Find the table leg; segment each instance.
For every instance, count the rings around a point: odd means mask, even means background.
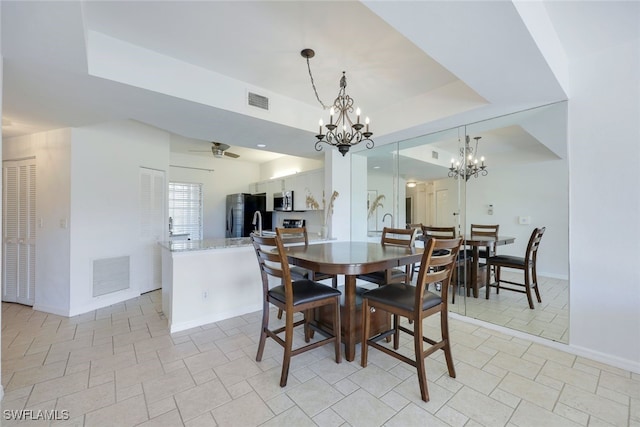
[[[479,255],[479,247],[474,245],[472,249],[472,266],[470,274],[470,282],[473,293],[474,298],[478,298],[478,283],[479,259],[478,261]],[[466,294],[469,295],[469,292]]]
[[[345,275],[345,304],[343,313],[344,315],[341,321],[344,332],[343,339],[345,346],[345,357],[347,361],[353,361],[355,358],[355,345],[357,340],[356,333],[356,280],[356,276],[352,275]]]

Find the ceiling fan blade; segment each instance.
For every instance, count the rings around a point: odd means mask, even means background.
[[[187,150],[190,152],[200,152],[204,153],[204,152],[208,153],[212,150]]]
[[[214,147],[220,150],[224,151],[230,148],[230,146],[226,144],[217,142],[213,142],[211,143],[215,146]]]
[[[225,151],[224,154],[225,156],[233,158],[236,158],[241,157],[239,155],[234,153],[228,152]]]

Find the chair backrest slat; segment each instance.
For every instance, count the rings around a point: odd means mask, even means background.
[[[303,243],[308,246],[308,235],[306,227],[291,228],[287,228],[277,227],[276,232],[281,238],[284,245],[288,245],[298,243]]]
[[[392,228],[384,227],[381,239],[381,243],[384,245],[389,245],[411,247],[415,246],[415,241],[417,234],[417,229],[408,229]]]
[[[456,239],[456,234],[455,227],[446,227],[426,226],[422,226],[423,237],[432,237],[438,239]]]

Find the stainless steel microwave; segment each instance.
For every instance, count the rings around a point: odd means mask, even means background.
[[[286,191],[284,192],[274,193],[273,198],[273,207],[274,211],[293,211],[293,191]]]

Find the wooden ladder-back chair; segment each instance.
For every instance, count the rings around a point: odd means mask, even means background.
[[[425,241],[425,246],[428,238],[443,239],[456,239],[456,231],[454,226],[449,227],[427,226],[422,226],[422,237]],[[459,251],[457,259],[453,269],[453,275],[451,281],[453,288],[451,303],[455,303],[455,298],[458,292],[458,285],[463,284],[462,280],[463,274],[462,269],[465,265],[465,263],[468,259],[461,250]],[[466,271],[470,271],[469,267]]]
[[[402,284],[393,284],[373,289],[363,294],[363,328],[361,362],[362,367],[367,367],[368,347],[373,347],[417,368],[422,401],[429,401],[425,365],[425,358],[438,350],[443,350],[449,374],[454,379],[456,375],[451,352],[448,324],[448,316],[447,293],[461,243],[461,238],[442,240],[429,238],[426,242],[416,285]],[[381,309],[393,315],[392,329],[370,337],[370,321],[371,309]],[[441,337],[439,341],[424,336],[423,320],[427,317],[440,313]],[[399,350],[399,331],[401,331],[413,336],[415,356],[414,360],[394,350]],[[429,283],[443,283],[441,296],[427,290]],[[413,325],[413,330],[400,326],[399,317],[406,317]],[[393,336],[393,349],[378,343],[381,339]],[[424,342],[431,345],[424,349]]]
[[[530,237],[524,257],[520,257],[507,255],[500,255],[490,256],[487,260],[487,272],[486,299],[489,299],[490,291],[490,287],[496,287],[496,294],[502,289],[526,294],[530,309],[534,309],[533,301],[531,291],[533,289],[536,295],[538,303],[542,302],[539,290],[536,267],[537,261],[537,252],[546,227],[534,229]],[[501,268],[506,268],[522,270],[524,274],[524,283],[505,280],[501,278]],[[495,273],[496,283],[490,284],[490,267],[495,267]],[[500,283],[507,283],[511,285],[517,286],[517,288],[509,287],[502,287]]]
[[[334,342],[336,364],[341,362],[340,308],[339,303],[341,292],[331,287],[306,279],[292,281],[285,248],[279,236],[271,237],[252,235],[252,241],[258,261],[261,273],[263,289],[263,313],[260,337],[256,360],[261,362],[265,346],[268,336],[284,348],[280,386],[286,387],[291,357],[329,343]],[[334,329],[332,334],[322,329],[318,328],[312,320],[314,309],[323,306],[332,306],[334,314]],[[283,310],[285,314],[285,326],[271,330],[269,326],[269,316],[271,304]],[[294,328],[304,324],[306,345],[293,350]],[[327,338],[310,343],[312,330],[317,331]],[[294,322],[293,317],[296,312],[301,312],[305,315],[302,320]],[[281,283],[270,288],[269,277],[274,278]],[[278,335],[284,332],[284,340]]]
[[[301,227],[297,228],[277,228],[276,231],[281,238],[285,247],[290,245],[301,244],[308,246],[309,242],[306,227]],[[333,288],[338,288],[337,275],[326,274],[319,272],[315,272],[298,266],[290,266],[291,278],[293,281],[307,279],[314,281],[319,281],[329,279],[331,279]],[[282,310],[280,309],[277,315],[278,319],[282,319]]]
[[[497,239],[499,234],[499,224],[493,224],[489,225],[485,224],[471,224],[470,230],[471,238],[478,237],[489,237]],[[493,256],[497,254],[497,246],[495,243],[487,247],[482,247],[478,248],[478,262],[479,268],[486,265],[486,261],[488,257]],[[465,256],[470,256],[468,254],[469,248],[465,252]]]
[[[377,284],[379,286],[391,283],[410,283],[411,279],[411,271],[414,266],[408,265],[401,268],[394,268],[366,274],[358,275],[357,278],[366,281]],[[415,241],[417,234],[417,229],[405,229],[384,227],[382,232],[381,243],[383,245],[401,246],[410,248],[415,246]]]

